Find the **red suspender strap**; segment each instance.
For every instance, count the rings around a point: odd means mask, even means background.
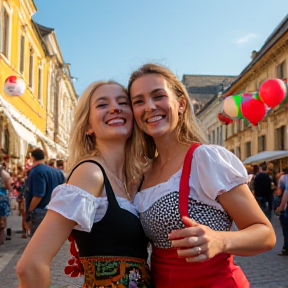
[[[189,217],[188,210],[188,204],[189,190],[190,192],[189,185],[189,178],[191,171],[191,165],[193,157],[193,152],[194,154],[195,149],[201,145],[200,143],[193,143],[189,149],[186,155],[184,160],[182,172],[180,180],[179,189],[179,210],[181,218],[185,216]]]

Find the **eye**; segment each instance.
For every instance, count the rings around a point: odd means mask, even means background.
[[[107,106],[107,104],[100,104],[95,107],[97,108],[103,108]]]
[[[135,105],[143,103],[143,101],[141,100],[137,100],[133,102],[132,105]]]
[[[128,105],[128,102],[126,101],[122,101],[124,102],[120,102],[119,105],[125,105],[123,106]]]
[[[156,95],[154,98],[154,99],[159,100],[160,100],[167,95]]]

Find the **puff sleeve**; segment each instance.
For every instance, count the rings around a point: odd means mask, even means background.
[[[196,191],[204,193],[209,199],[215,200],[217,196],[230,190],[235,187],[248,182],[248,175],[246,169],[240,160],[232,153],[222,146],[212,145],[201,145],[194,152],[191,170],[190,184],[194,187]]]
[[[92,195],[79,187],[67,184],[63,184],[58,186],[53,190],[52,194],[51,199],[46,209],[50,209],[60,214],[66,218],[72,220],[74,220],[77,224],[74,229],[81,230],[81,231],[90,232],[94,222],[95,217],[99,202],[102,198],[97,198]]]

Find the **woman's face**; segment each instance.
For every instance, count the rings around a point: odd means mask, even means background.
[[[97,140],[111,140],[115,139],[119,140],[122,136],[126,141],[132,133],[133,123],[133,116],[128,95],[123,91],[122,87],[116,84],[106,84],[97,88],[93,94],[90,101],[90,108],[89,123],[87,133],[90,134],[95,133]]]
[[[147,74],[136,79],[133,83],[130,89],[131,101],[132,104],[134,117],[139,128],[154,138],[163,136],[175,131],[179,118],[179,112],[181,113],[182,109],[177,99],[175,94],[169,86],[167,81],[161,75],[153,74]]]

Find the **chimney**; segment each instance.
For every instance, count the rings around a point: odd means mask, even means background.
[[[255,50],[253,50],[251,56],[252,61],[255,57],[256,57],[258,52]]]

